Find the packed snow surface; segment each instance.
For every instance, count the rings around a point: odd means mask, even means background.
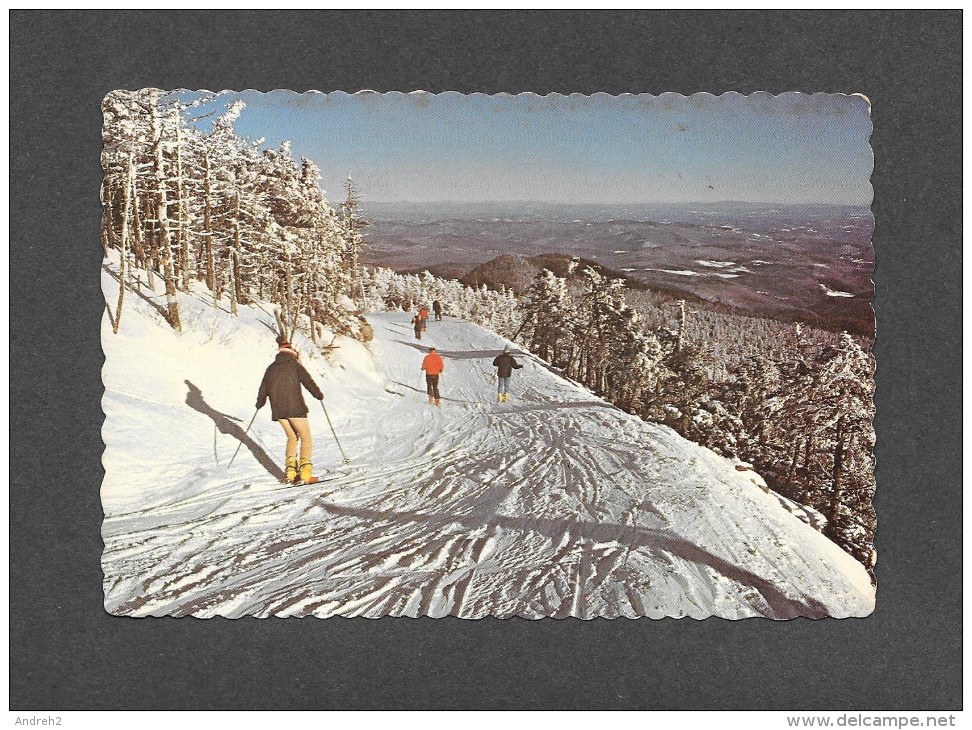
[[[105,604],[110,613],[127,615],[292,616],[627,617],[863,616],[873,611],[874,591],[866,571],[772,492],[767,493],[730,462],[666,429],[626,414],[549,370],[531,354],[513,350],[524,368],[514,372],[511,402],[496,404],[490,363],[507,341],[458,318],[432,322],[422,342],[414,340],[407,313],[370,314],[376,339],[367,345],[339,337],[326,359],[307,340],[297,338],[303,361],[325,393],[325,404],[351,464],[346,468],[319,404],[308,395],[316,470],[327,482],[296,487],[278,483],[285,439],[265,406],[245,437],[263,371],[275,355],[270,307],[245,306],[235,318],[200,292],[180,296],[184,333],[170,330],[154,306],[165,302],[157,292],[128,293],[118,336],[104,323],[104,540]],[[428,345],[434,343],[445,360],[441,409],[428,404],[419,366]],[[117,281],[105,272],[102,285],[110,303],[117,297]],[[227,464],[243,440],[232,468]]]

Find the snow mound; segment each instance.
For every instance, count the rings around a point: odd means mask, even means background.
[[[105,605],[110,612],[123,615],[300,616],[620,617],[867,616],[874,608],[874,590],[865,569],[811,526],[806,510],[764,489],[728,461],[663,427],[642,422],[556,375],[531,354],[512,348],[524,368],[514,372],[511,402],[496,404],[490,363],[507,341],[461,319],[429,323],[428,341],[415,341],[406,312],[368,315],[376,337],[368,345],[337,336],[326,355],[305,337],[295,338],[305,364],[324,391],[328,415],[352,464],[345,470],[322,408],[307,395],[320,484],[288,488],[277,481],[283,456],[283,433],[264,408],[244,437],[263,372],[275,354],[272,308],[262,303],[241,307],[235,318],[203,289],[179,296],[185,331],[172,332],[158,310],[165,297],[158,291],[128,292],[118,335],[103,324],[105,480],[103,485]],[[444,358],[441,409],[428,405],[420,365],[430,339]],[[117,297],[117,280],[106,270],[101,281],[109,303]]]

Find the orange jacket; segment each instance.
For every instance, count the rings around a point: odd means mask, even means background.
[[[422,368],[428,375],[438,375],[442,373],[444,368],[444,363],[440,356],[436,353],[432,352],[425,357],[422,364]]]

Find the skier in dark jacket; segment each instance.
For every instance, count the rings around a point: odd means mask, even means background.
[[[497,402],[508,402],[509,398],[509,387],[512,370],[522,368],[522,365],[517,362],[510,353],[509,347],[504,347],[503,353],[496,357],[493,362],[493,366],[497,368],[498,383]]]
[[[313,443],[308,420],[308,408],[304,401],[301,389],[302,384],[317,400],[323,400],[323,394],[304,367],[299,362],[299,355],[290,343],[281,335],[277,339],[279,350],[274,361],[267,369],[261,383],[256,404],[258,410],[263,407],[269,397],[272,419],[280,423],[287,437],[286,454],[286,481],[309,483],[319,481],[312,474],[312,451]],[[298,464],[298,440],[300,448],[300,459]]]
[[[411,322],[413,326],[416,339],[421,340],[421,337],[423,329],[423,325],[419,315],[417,313],[413,318]]]
[[[435,321],[442,321],[442,308],[441,303],[437,300],[435,300],[432,305]]]

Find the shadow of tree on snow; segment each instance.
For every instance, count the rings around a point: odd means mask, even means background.
[[[518,532],[536,532],[558,542],[566,535],[572,544],[582,540],[592,544],[600,544],[616,542],[633,550],[640,548],[665,552],[690,563],[709,566],[722,575],[741,584],[750,586],[757,590],[767,605],[755,607],[767,616],[791,618],[799,617],[821,618],[829,615],[826,606],[811,596],[790,595],[769,580],[710,552],[686,539],[665,530],[634,526],[569,519],[475,513],[462,515],[408,511],[377,510],[368,508],[334,504],[322,498],[316,501],[318,505],[332,514],[357,518],[370,522],[400,524],[427,524],[431,530],[456,524],[471,532],[500,529]]]

